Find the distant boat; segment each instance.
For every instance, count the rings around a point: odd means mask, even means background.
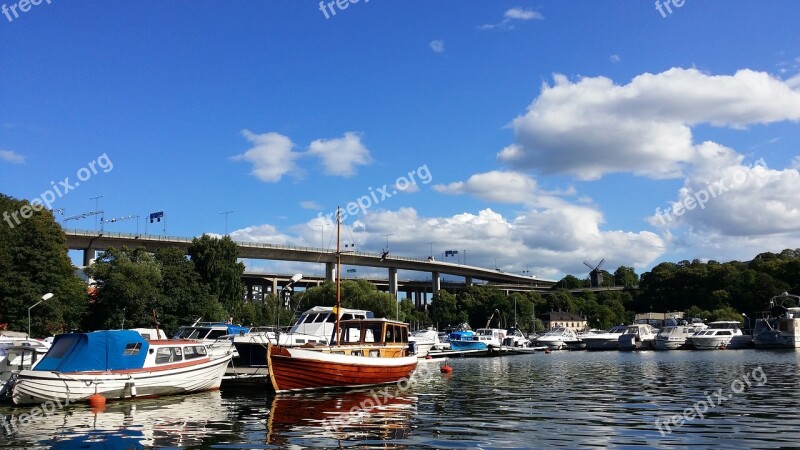
[[[724,348],[734,349],[745,348],[751,346],[752,340],[750,336],[744,334],[740,328],[738,321],[716,321],[708,324],[708,328],[697,332],[687,339],[696,350],[706,350]]]
[[[692,349],[692,344],[687,340],[698,331],[705,330],[708,326],[704,324],[697,319],[689,324],[678,324],[666,326],[660,329],[654,341],[654,350],[660,350]]]
[[[549,331],[536,339],[536,343],[547,347],[554,350],[559,350],[569,348],[570,344],[575,345],[579,340],[576,331],[570,328],[558,327]]]
[[[414,331],[409,338],[409,341],[414,344],[415,352],[419,358],[423,358],[428,355],[431,350],[435,349],[440,350],[446,347],[439,339],[439,333],[432,327],[428,327],[427,329]],[[446,348],[450,348],[448,344]]]
[[[190,326],[181,326],[172,338],[179,340],[183,339],[200,341],[205,344],[209,353],[212,358],[225,355],[232,352],[234,357],[237,356],[233,341],[234,336],[241,336],[247,334],[250,329],[236,324],[217,322],[200,322],[199,319]]]
[[[650,324],[644,323],[640,323],[628,326],[624,333],[618,338],[619,346],[619,350],[627,351],[628,350],[644,350],[653,349],[654,343],[658,330]]]
[[[583,340],[586,344],[587,350],[619,350],[619,338],[627,329],[627,325],[619,325],[611,328],[607,331],[603,333],[596,333],[583,336]]]
[[[301,348],[268,344],[267,357],[271,382],[274,390],[278,393],[337,388],[349,388],[390,383],[409,378],[417,366],[417,356],[409,350],[409,324],[385,319],[363,319],[341,320],[338,313],[341,307],[341,264],[340,235],[341,221],[337,210],[337,260],[335,325],[330,344],[310,344]]]
[[[456,351],[479,350],[487,350],[499,349],[502,345],[503,340],[506,335],[506,329],[478,328],[471,338],[466,338],[458,340],[450,340],[451,350]]]
[[[796,349],[800,348],[800,296],[784,293],[774,297],[770,301],[772,308],[771,317],[763,319],[757,319],[753,332],[753,343],[756,348],[785,348]],[[783,304],[788,297],[795,304],[786,308]]]
[[[111,400],[190,393],[218,389],[231,357],[230,353],[215,359],[210,357],[205,345],[201,342],[184,340],[146,340],[139,333],[128,329],[56,335],[52,346],[35,368],[21,371],[13,390],[12,398],[15,404],[35,404],[49,401],[84,402],[94,393]]]
[[[31,339],[13,339],[11,340],[0,340],[0,400],[10,396],[11,391],[19,373],[23,370],[28,370],[34,367],[43,357],[51,346],[48,342]]]

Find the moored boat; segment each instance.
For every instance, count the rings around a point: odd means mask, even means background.
[[[579,339],[574,329],[563,327],[557,327],[549,331],[536,339],[536,343],[547,347],[553,350],[559,350],[569,348],[570,345],[576,345]]]
[[[213,322],[201,322],[199,320],[189,326],[181,326],[173,337],[173,339],[182,340],[193,340],[201,342],[205,345],[209,354],[212,358],[223,356],[229,353],[233,353],[234,357],[237,356],[232,337],[245,335],[249,332],[249,328],[229,323]]]
[[[26,339],[22,340],[15,340],[8,342],[0,342],[0,400],[10,396],[11,391],[20,371],[32,369],[44,356],[51,346],[48,342],[31,339]]]
[[[77,402],[86,401],[92,394],[98,394],[110,400],[181,394],[218,389],[231,357],[231,353],[211,359],[205,345],[197,341],[181,340],[146,340],[138,332],[127,330],[112,330],[87,333],[73,333],[56,336],[52,346],[35,368],[21,371],[13,390],[12,398],[15,404],[30,404],[51,401]]]
[[[753,343],[756,348],[785,348],[796,349],[800,348],[800,296],[785,293],[771,298],[770,303],[772,307],[771,317],[763,319],[757,319],[753,332]],[[789,298],[794,305],[787,307],[783,304]]]
[[[428,355],[431,350],[435,349],[440,350],[444,348],[444,346],[439,339],[439,334],[433,327],[429,327],[424,330],[417,330],[411,333],[408,341],[413,342],[416,355],[421,358],[423,358]]]
[[[692,323],[666,326],[659,330],[654,342],[654,350],[661,350],[691,349],[693,345],[687,340],[698,331],[702,331],[708,327],[700,321],[698,322],[693,321]]]
[[[587,335],[583,337],[583,341],[585,342],[587,350],[617,350],[619,347],[619,338],[627,329],[626,325],[612,326],[608,331],[601,333],[596,333]]]
[[[628,326],[624,333],[618,338],[619,350],[627,351],[632,350],[647,350],[653,348],[654,340],[658,331],[652,325],[645,323],[638,323],[633,325]]]
[[[471,350],[486,351],[497,349],[501,347],[507,331],[503,329],[483,328],[478,328],[472,337],[467,337],[457,340],[451,340],[450,345],[452,351],[467,351]]]
[[[751,337],[743,333],[739,326],[739,322],[735,321],[718,321],[709,323],[707,329],[699,331],[687,338],[695,350],[706,350],[723,348],[736,349],[749,347],[752,343]]]

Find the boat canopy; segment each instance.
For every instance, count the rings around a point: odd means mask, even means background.
[[[137,332],[128,330],[112,330],[110,331],[98,331],[90,333],[76,333],[64,334],[56,336],[52,346],[34,370],[39,371],[76,372],[89,371],[124,370],[142,368],[150,344]]]

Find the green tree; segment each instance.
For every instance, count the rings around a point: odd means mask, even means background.
[[[33,207],[30,203],[0,194],[0,217],[8,213],[9,220],[0,220],[0,272],[3,276],[0,280],[0,326],[15,330],[27,330],[28,308],[38,302],[45,293],[52,292],[55,297],[37,306],[31,315],[32,335],[37,336],[79,329],[87,310],[87,286],[76,274],[67,254],[66,237],[50,211]],[[13,213],[20,219],[18,224],[12,217]]]
[[[194,238],[188,249],[188,253],[203,283],[209,286],[211,295],[217,299],[228,313],[234,317],[240,315],[240,311],[244,304],[245,288],[242,278],[245,267],[238,259],[238,249],[235,243],[227,236],[220,239],[214,238],[204,234],[201,238]]]
[[[615,285],[624,287],[635,286],[639,284],[639,277],[636,273],[633,267],[620,266],[614,273],[614,277]]]

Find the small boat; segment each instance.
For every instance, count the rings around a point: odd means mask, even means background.
[[[266,356],[267,344],[271,343],[287,347],[297,347],[309,344],[329,344],[330,337],[333,333],[336,319],[333,313],[333,307],[316,306],[301,314],[293,326],[287,331],[281,332],[273,327],[253,328],[249,333],[235,336],[233,340],[238,356],[234,361],[234,365],[248,367],[267,367],[267,362]],[[374,318],[373,312],[364,310],[341,308],[339,314],[339,320],[345,320]]]
[[[71,333],[56,336],[51,348],[33,369],[20,371],[11,396],[15,404],[34,404],[49,401],[80,402],[85,401],[94,394],[99,394],[109,400],[114,400],[190,393],[218,389],[226,368],[232,357],[231,353],[215,358],[211,357],[204,343],[187,340],[146,340],[139,333],[129,330],[111,330],[88,333]]]
[[[723,348],[736,349],[749,347],[752,343],[751,336],[745,335],[740,328],[738,321],[716,321],[708,324],[708,328],[697,332],[687,339],[696,350],[706,350]]]
[[[464,338],[457,340],[451,340],[450,344],[453,351],[462,351],[475,350],[486,351],[498,349],[501,347],[507,331],[503,329],[483,328],[476,329],[472,338]]]
[[[440,350],[444,349],[445,345],[439,341],[439,334],[433,327],[429,327],[424,330],[419,330],[412,332],[409,338],[410,342],[414,343],[415,351],[418,357],[423,358],[429,354],[432,349]]]
[[[579,340],[577,333],[572,328],[558,327],[549,331],[536,339],[537,344],[545,346],[553,350],[559,350],[569,348],[570,344],[576,344]]]
[[[706,329],[707,325],[703,324],[701,319],[694,319],[691,323],[674,324],[661,328],[656,336],[654,343],[654,350],[661,350],[691,349],[692,347],[688,339],[697,332]]]
[[[608,331],[601,333],[596,333],[584,336],[583,339],[586,345],[587,350],[619,350],[619,337],[628,330],[626,325],[612,326]]]
[[[619,350],[627,351],[634,350],[645,350],[652,349],[654,345],[654,341],[657,334],[659,331],[650,324],[642,323],[632,325],[628,326],[624,333],[618,338],[619,346]]]
[[[517,328],[511,328],[506,331],[506,335],[501,344],[506,347],[521,348],[529,348],[533,347],[532,341],[523,334],[522,331]]]
[[[211,358],[223,356],[232,352],[234,357],[237,356],[233,341],[233,337],[248,334],[250,328],[229,323],[213,322],[201,322],[199,319],[190,326],[181,326],[172,338],[178,340],[192,340],[200,342],[206,345],[207,350]]]
[[[756,348],[785,348],[796,349],[800,348],[800,296],[785,293],[771,298],[770,303],[772,307],[771,312],[771,317],[763,319],[757,319],[753,332],[753,343]],[[790,299],[794,306],[785,307],[784,303],[786,299]]]
[[[32,369],[44,356],[51,346],[48,342],[31,339],[25,339],[23,340],[14,340],[10,342],[0,342],[0,399],[10,398],[10,394],[20,371]]]
[[[406,323],[385,319],[363,319],[341,320],[338,313],[341,307],[341,261],[340,238],[341,220],[337,210],[337,260],[335,325],[330,344],[308,344],[302,347],[292,347],[267,344],[267,359],[272,388],[278,393],[340,388],[350,388],[398,382],[411,376],[417,366],[417,356],[409,350],[409,327]]]

